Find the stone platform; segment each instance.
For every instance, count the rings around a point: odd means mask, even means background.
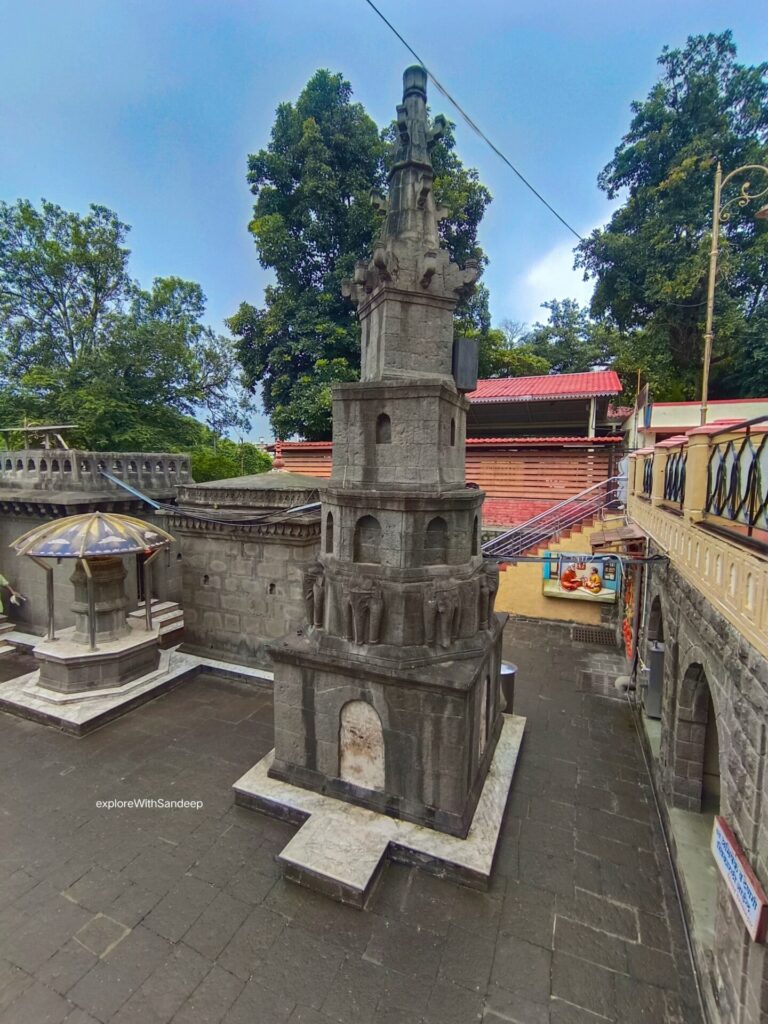
[[[272,674],[265,671],[203,658],[174,649],[160,650],[160,661],[157,669],[136,680],[120,686],[72,693],[59,693],[38,685],[39,670],[16,677],[0,683],[0,710],[79,736],[85,735],[182,683],[191,679],[202,671],[225,678],[259,682],[271,682]]]
[[[234,784],[235,803],[302,826],[277,857],[286,878],[356,907],[364,907],[386,858],[403,863],[415,864],[430,872],[480,889],[487,888],[526,720],[518,715],[504,715],[501,734],[466,840],[344,802],[270,777],[268,773],[275,753],[271,751]]]

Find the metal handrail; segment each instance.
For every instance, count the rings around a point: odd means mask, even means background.
[[[589,487],[543,511],[525,522],[517,525],[487,543],[483,548],[484,552],[491,547],[499,544],[517,534],[523,529],[528,529],[541,521],[554,515],[566,507],[572,507],[574,503],[583,502],[588,505],[594,498],[586,499],[587,495],[593,494],[596,499],[601,489],[609,490],[617,494],[619,490],[618,483],[628,478],[620,475],[615,475]],[[602,503],[605,504],[605,496]]]
[[[531,548],[539,546],[544,542],[603,510],[620,497],[619,481],[624,481],[624,477],[616,476],[591,487],[567,500],[563,501],[487,542],[482,547],[483,554],[490,556],[514,557]]]

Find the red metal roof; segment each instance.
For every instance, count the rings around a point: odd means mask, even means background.
[[[494,437],[487,438],[479,437],[471,437],[466,439],[467,446],[504,446],[513,447],[524,446],[571,445],[575,444],[589,446],[605,444],[620,444],[624,442],[621,434],[595,437],[572,436]],[[281,441],[281,447],[283,451],[294,450],[311,450],[330,451],[332,447],[332,441]],[[266,445],[268,450],[274,451],[275,447],[274,442]]]
[[[469,400],[476,403],[537,401],[557,399],[587,398],[597,396],[618,394],[622,389],[618,376],[612,369],[592,372],[479,380],[475,391],[467,395]]]

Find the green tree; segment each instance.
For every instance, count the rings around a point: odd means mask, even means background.
[[[94,206],[83,218],[44,200],[39,211],[25,199],[12,205],[0,202],[0,420],[7,424],[22,420],[75,423],[77,427],[73,441],[97,449],[164,449],[198,445],[230,426],[245,427],[249,405],[235,387],[239,371],[231,340],[220,337],[202,323],[206,300],[199,285],[173,277],[156,279],[148,292],[130,280],[127,270],[129,252],[124,244],[128,229],[110,210]],[[212,431],[207,431],[195,418],[204,415]]]
[[[261,384],[263,404],[279,437],[297,434],[313,439],[330,437],[330,386],[335,381],[355,380],[359,373],[359,331],[354,311],[340,294],[341,279],[351,276],[356,260],[370,254],[381,215],[368,199],[371,187],[383,188],[386,181],[385,160],[392,126],[381,132],[359,103],[353,103],[351,86],[341,75],[320,69],[312,76],[296,102],[279,105],[268,146],[248,158],[248,181],[256,200],[250,226],[262,266],[275,272],[275,283],[266,289],[263,309],[244,303],[227,324],[237,339],[240,359],[251,387]],[[474,171],[465,169],[456,155],[451,129],[433,151],[436,199],[452,211],[441,225],[441,236],[460,263],[470,256],[486,261],[477,243],[477,227],[491,196]],[[460,312],[462,325],[481,330],[484,320],[489,324],[486,292]]]
[[[491,378],[544,375],[550,371],[550,364],[547,359],[538,354],[526,343],[524,334],[520,325],[508,322],[501,328],[493,328],[479,335],[480,343],[478,377],[482,379]]]
[[[593,232],[577,249],[577,265],[597,281],[590,312],[617,327],[623,335],[620,364],[656,380],[656,398],[694,398],[698,393],[701,366],[715,161],[720,160],[727,171],[748,163],[765,163],[768,156],[768,63],[748,67],[737,62],[731,32],[690,37],[683,49],[664,48],[659,60],[663,73],[645,101],[632,103],[632,124],[597,182],[612,200],[623,195],[624,201],[605,228]],[[720,272],[717,288],[712,394],[746,395],[767,392],[768,359],[765,342],[768,328],[768,230],[753,220],[754,208],[732,205],[720,239]]]
[[[545,361],[552,373],[584,372],[611,363],[616,350],[617,332],[608,324],[594,321],[590,318],[588,310],[571,298],[542,303],[549,313],[547,324],[537,323],[521,337],[522,343],[527,351]]]
[[[236,443],[226,438],[218,440],[216,446],[204,446],[193,449],[191,455],[191,469],[193,478],[197,483],[262,473],[271,469],[272,461],[268,453],[249,442]]]

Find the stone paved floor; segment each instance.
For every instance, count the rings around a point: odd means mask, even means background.
[[[367,912],[343,907],[282,881],[273,858],[294,830],[232,805],[230,784],[271,747],[271,699],[267,690],[201,677],[81,740],[0,713],[0,1024],[199,1024],[224,1021],[228,1024],[501,1024],[597,1024],[601,1021],[698,1024],[692,977],[635,732],[624,704],[589,693],[583,672],[598,649],[565,647],[563,631],[518,622],[506,638],[506,655],[519,664],[517,710],[529,718],[491,892],[475,893],[406,867],[388,865]],[[200,810],[99,810],[95,801],[143,797],[203,800]]]

